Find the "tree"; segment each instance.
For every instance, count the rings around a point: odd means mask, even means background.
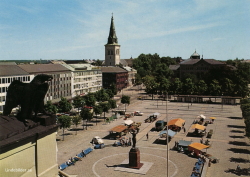
[[[116,83],[113,83],[110,85],[110,89],[115,96],[117,93],[117,88],[115,84]]]
[[[126,104],[128,104],[129,106],[130,102],[130,97],[129,96],[123,95],[121,99],[121,103],[124,104],[125,104],[125,113],[126,111]]]
[[[95,105],[96,99],[94,94],[92,93],[87,93],[89,94],[84,97],[85,105],[93,107]]]
[[[153,98],[153,94],[156,93],[156,92],[158,88],[158,83],[157,83],[155,78],[152,76],[147,75],[147,76],[143,78],[143,82],[146,88],[145,90],[147,93],[152,94],[152,100]]]
[[[182,83],[180,79],[179,78],[175,78],[174,82],[171,83],[170,88],[171,92],[174,94],[180,94],[181,92],[182,87]]]
[[[245,127],[246,131],[246,136],[249,137],[250,137],[250,99],[246,98],[245,99],[241,99],[240,104],[241,104],[240,107],[242,111],[242,117],[244,118],[244,122],[246,126],[245,125],[246,129]]]
[[[159,85],[159,89],[160,93],[166,95],[166,94],[169,90],[170,85],[170,81],[166,78],[164,78],[160,81]]]
[[[109,99],[112,99],[114,96],[114,94],[111,89],[106,89],[108,90],[105,90],[109,97]]]
[[[192,80],[193,79],[187,78],[184,83],[183,85],[183,89],[181,90],[183,90],[185,94],[193,94],[195,89],[195,86]]]
[[[64,140],[64,130],[65,128],[69,128],[71,125],[71,117],[69,116],[63,115],[58,118],[58,122],[60,123],[60,128],[64,129],[63,130],[63,142]]]
[[[214,79],[210,84],[209,86],[210,94],[213,95],[217,95],[217,96],[221,94],[221,86],[218,81]]]
[[[73,123],[76,127],[77,129],[78,124],[80,124],[82,118],[79,116],[73,116],[72,121]],[[77,135],[77,131],[76,129],[76,133]]]
[[[197,94],[200,95],[206,94],[204,93],[206,92],[208,88],[207,85],[204,80],[200,80],[197,84],[196,89]]]
[[[86,120],[86,131],[87,129],[87,122],[91,120],[93,115],[94,114],[90,111],[91,110],[87,108],[83,108],[80,113],[81,118],[84,120]]]
[[[117,107],[116,101],[111,99],[109,100],[108,101],[108,102],[110,106],[111,109],[113,109]]]
[[[104,121],[105,119],[105,113],[109,113],[108,112],[110,108],[110,106],[108,102],[103,102],[99,104],[101,105],[99,106],[101,106],[104,113]]]
[[[58,108],[59,112],[69,112],[72,108],[72,106],[70,102],[69,101],[68,102],[66,98],[62,97],[61,96],[61,100],[59,102]]]
[[[102,106],[98,105],[97,104],[94,108],[93,112],[96,114],[96,126],[97,124],[97,115],[100,114],[101,115],[103,111],[103,110]]]
[[[82,108],[84,103],[84,101],[83,97],[80,96],[80,95],[76,95],[78,96],[74,97],[73,102],[74,103],[72,103],[75,108],[78,108],[78,112],[79,112],[79,108]]]
[[[109,98],[109,96],[104,89],[102,89],[100,90],[95,93],[95,97],[98,102],[100,102],[107,101]]]
[[[46,101],[48,102],[44,105],[44,110],[45,108],[46,112],[54,114],[56,114],[58,110],[56,106],[51,103],[53,102],[50,101]]]
[[[97,59],[94,64],[96,66],[102,66],[102,61],[98,59]]]
[[[225,78],[224,80],[223,78],[222,88],[222,92],[226,93],[225,94],[225,95],[232,96],[233,96],[234,92],[234,88],[235,86],[232,81],[233,80],[231,80],[227,78]]]

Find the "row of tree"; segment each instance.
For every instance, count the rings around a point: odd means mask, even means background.
[[[246,126],[245,128],[246,132],[246,136],[249,137],[250,137],[250,99],[248,98],[244,98],[246,99],[241,99],[241,107],[240,105],[242,112],[242,116],[244,119],[245,124]]]
[[[169,68],[170,65],[176,64],[174,59],[167,57],[162,57],[160,58],[158,54],[150,55],[152,54],[142,54],[134,60],[133,65],[134,68],[137,69],[137,73],[135,77],[135,81],[136,85],[143,84],[145,85],[146,89],[145,91],[150,94],[166,94],[167,91],[170,94],[187,94],[210,95],[214,95],[239,96],[244,97],[249,95],[248,85],[250,82],[250,63],[244,62],[241,60],[229,60],[226,62],[228,65],[222,68],[218,69],[213,69],[199,76],[192,74],[186,74],[180,78],[175,76]]]
[[[59,124],[60,122],[60,127],[63,128],[63,133],[64,135],[64,130],[65,128],[69,128],[72,124],[73,123],[76,127],[80,124],[81,120],[86,120],[86,130],[87,128],[87,122],[92,120],[91,119],[93,118],[93,114],[95,114],[97,119],[97,115],[102,115],[100,114],[104,113],[104,120],[105,118],[105,113],[108,113],[110,109],[113,109],[117,107],[116,102],[116,101],[112,99],[117,92],[115,88],[116,87],[111,87],[111,89],[102,89],[94,93],[89,93],[85,96],[81,96],[79,95],[74,98],[72,103],[65,98],[62,97],[58,104],[53,104],[49,100],[45,106],[45,109],[47,112],[54,113],[54,114],[58,112],[63,113],[70,113],[73,107],[78,109],[78,113],[80,113],[79,115],[71,117],[67,115],[60,116],[58,119]],[[125,104],[130,104],[130,97],[125,95],[121,97],[121,103]],[[97,121],[96,119],[96,123],[97,125]]]

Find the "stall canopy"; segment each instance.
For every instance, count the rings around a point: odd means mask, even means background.
[[[197,118],[201,118],[205,119],[207,117],[202,114],[198,116],[197,117]]]
[[[191,144],[187,147],[192,148],[198,150],[200,150],[208,148],[210,146],[203,145],[205,144],[197,143],[193,143]]]
[[[216,117],[210,117],[210,119],[216,119]]]
[[[194,129],[204,130],[205,128],[206,127],[199,124],[193,124],[191,128]]]
[[[129,125],[133,124],[133,121],[132,120],[127,120],[123,122],[127,125]]]
[[[184,122],[186,121],[180,118],[177,119],[173,119],[169,121],[167,125],[170,126],[170,125],[174,125],[180,127],[182,127]]]
[[[178,144],[179,143],[178,145],[181,146],[185,146],[186,147],[190,145],[191,143],[192,145],[192,141],[179,140]]]
[[[123,125],[119,125],[115,127],[108,131],[113,132],[122,132],[127,129],[127,126]]]
[[[162,134],[166,134],[171,137],[172,137],[177,133],[169,129],[168,131],[166,130],[160,132],[159,136],[164,135]],[[167,132],[168,132],[168,133],[167,134]]]

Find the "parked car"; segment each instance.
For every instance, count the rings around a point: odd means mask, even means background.
[[[99,136],[95,136],[92,140],[91,143],[94,144],[104,144],[104,142]]]
[[[135,111],[134,114],[136,116],[141,116],[145,113],[143,113],[139,111]]]
[[[166,122],[162,120],[158,120],[155,124],[155,129],[156,131],[160,131],[164,129],[167,123],[168,122]]]

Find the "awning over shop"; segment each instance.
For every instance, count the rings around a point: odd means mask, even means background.
[[[161,134],[166,134],[171,137],[172,137],[177,133],[169,129],[168,131],[166,130],[160,132],[159,136],[163,135]],[[167,134],[167,132],[168,132],[168,133]]]
[[[123,125],[119,125],[115,127],[108,131],[113,132],[122,132],[127,129],[127,126]]]
[[[123,122],[127,125],[130,125],[134,122],[131,120],[127,120]]]
[[[193,143],[188,146],[188,147],[198,150],[200,150],[208,148],[210,146],[203,145],[205,144],[197,143]]]
[[[216,117],[210,117],[210,119],[216,119]]]
[[[170,126],[170,125],[174,125],[179,127],[183,127],[182,126],[185,121],[186,120],[184,120],[180,118],[176,119],[173,119],[169,121],[167,125]]]
[[[188,146],[193,143],[192,142],[192,141],[179,140],[178,144],[179,142],[179,146]]]
[[[199,124],[193,124],[191,128],[194,129],[204,130],[205,128],[206,127]]]

